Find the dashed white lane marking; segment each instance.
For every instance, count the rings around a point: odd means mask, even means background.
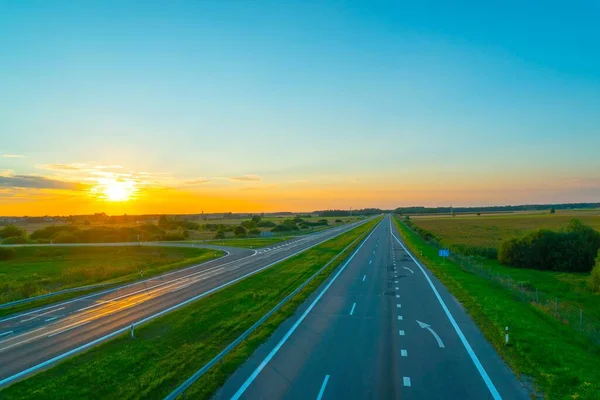
[[[323,396],[325,389],[329,379],[330,375],[326,375],[323,382],[317,397],[317,400],[321,400]]]
[[[19,321],[19,323],[23,323],[37,318],[41,316],[46,315],[63,309],[66,307],[62,307],[54,309],[40,314],[37,314],[29,318]]]
[[[369,264],[373,263],[372,262],[372,260],[369,260]]]
[[[405,387],[410,387],[411,385],[411,381],[409,377],[403,377],[403,383]]]
[[[395,290],[399,290],[399,287],[395,287]]]
[[[405,331],[403,330],[399,330],[399,335],[401,336],[405,336]]]
[[[364,275],[362,281],[364,282],[366,278],[366,275]]]
[[[400,294],[399,296],[397,293],[396,298],[400,298]]]
[[[407,357],[407,350],[403,349],[401,349],[401,356],[403,357]]]
[[[350,311],[350,315],[353,315],[354,309],[355,311],[356,303],[353,303],[353,305]]]
[[[403,316],[398,316],[397,319],[399,320],[403,320]]]
[[[9,331],[7,332],[2,333],[1,332],[0,337],[12,334],[13,332],[14,331]]]
[[[54,320],[58,318],[59,317],[54,316],[56,317],[52,317],[45,320],[45,322],[49,322]]]
[[[401,304],[397,304],[397,306],[396,304],[397,308],[401,308]]]

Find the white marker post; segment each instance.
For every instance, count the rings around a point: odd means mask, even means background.
[[[509,341],[509,329],[507,326],[505,329],[505,345],[508,345]]]
[[[136,337],[134,335],[134,324],[132,324],[130,330],[131,334],[131,338],[132,338]]]

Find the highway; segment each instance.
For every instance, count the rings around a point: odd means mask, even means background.
[[[272,337],[251,356],[228,380],[216,395],[216,399],[434,399],[454,399],[467,400],[496,399],[525,400],[530,398],[526,389],[487,341],[458,302],[430,272],[416,262],[403,246],[388,215],[343,265],[309,297],[294,316],[281,325]]]
[[[361,221],[333,228],[315,234],[295,238],[256,250],[227,248],[228,254],[224,257],[142,281],[57,303],[52,305],[0,319],[0,388],[80,351],[128,330],[131,326],[154,318],[213,292],[345,232],[366,221]]]

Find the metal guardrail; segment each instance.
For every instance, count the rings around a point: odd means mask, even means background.
[[[173,400],[182,395],[185,396],[185,391],[190,387],[216,364],[222,361],[222,359],[241,343],[284,305],[320,274],[358,241],[363,239],[369,232],[365,232],[364,234],[357,238],[347,246],[339,253],[323,266],[297,288],[283,299],[268,312],[237,338],[226,347],[212,359],[190,377],[165,398],[165,400]]]
[[[474,273],[484,278],[494,282],[502,286],[511,292],[517,300],[528,302],[564,324],[581,333],[588,337],[591,341],[600,346],[600,318],[585,312],[581,308],[562,300],[558,297],[544,292],[532,285],[515,279],[508,275],[504,275],[494,270],[489,266],[484,266],[479,263],[476,257],[463,255],[455,253],[448,257],[465,270]],[[402,221],[398,220],[403,226],[423,239],[427,243],[438,248],[442,247],[441,243],[432,239],[426,239],[413,229]]]
[[[99,284],[91,285],[66,289],[37,296],[27,298],[6,303],[0,304],[0,309],[10,308],[14,306],[31,302],[51,297],[62,294],[80,291],[84,291],[106,286],[112,283],[101,283]]]

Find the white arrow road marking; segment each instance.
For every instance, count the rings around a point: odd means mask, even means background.
[[[445,348],[445,346],[438,334],[432,329],[430,325],[427,324],[417,320],[416,322],[418,323],[420,327],[426,329],[433,335],[437,342],[439,347],[441,348]]]
[[[411,274],[414,274],[414,272],[411,268],[407,267],[402,267],[405,269],[411,272]]]

